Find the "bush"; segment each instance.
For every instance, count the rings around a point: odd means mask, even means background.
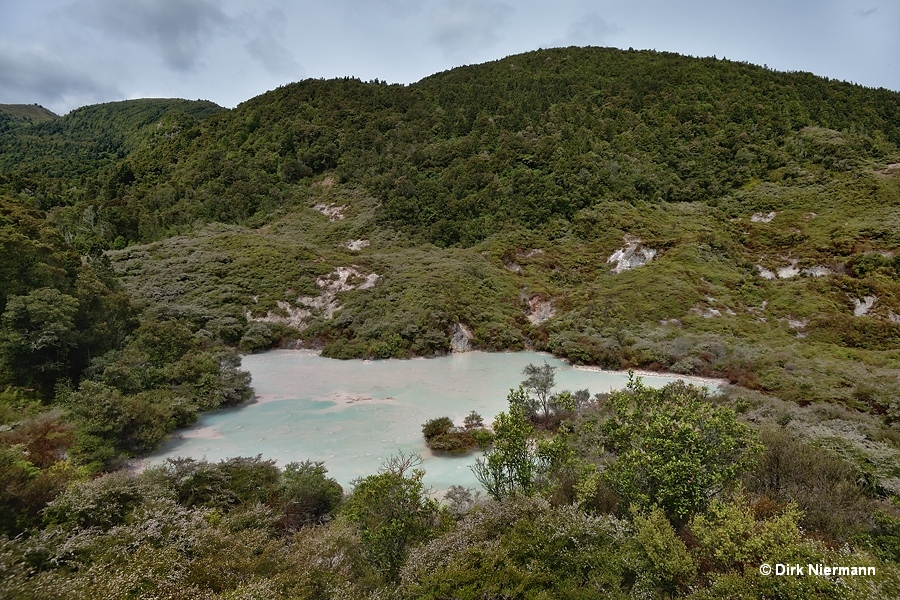
[[[467,424],[465,428],[457,428],[449,417],[442,417],[430,420],[423,425],[422,432],[428,446],[434,453],[463,454],[485,442],[484,436],[478,433],[485,429],[478,427],[475,422],[481,422],[481,417],[473,411],[467,418]],[[472,418],[473,414],[477,416],[477,420]]]
[[[642,565],[638,568],[638,579],[636,586],[640,592],[647,593],[651,596],[674,596],[686,590],[696,576],[696,567],[684,544],[678,537],[662,510],[655,508],[645,515],[633,510],[633,518],[637,556],[635,561]]]
[[[759,435],[764,448],[755,465],[742,479],[747,491],[770,499],[783,505],[791,502],[796,503],[803,515],[801,522],[805,527],[827,534],[837,540],[845,540],[870,529],[875,503],[869,496],[871,484],[859,469],[828,449],[813,446],[799,439],[795,433],[782,428],[769,427],[761,429]]]
[[[338,507],[343,497],[343,489],[335,480],[326,476],[327,472],[322,462],[305,461],[301,463],[293,462],[286,465],[281,475],[281,480],[274,493],[274,503],[281,511],[281,526],[288,531],[294,531],[305,525],[325,522]]]
[[[445,434],[454,426],[452,420],[448,417],[442,417],[428,420],[421,429],[427,443],[435,438],[444,434]]]
[[[464,454],[479,445],[472,431],[449,431],[431,439],[428,443],[429,448],[434,452],[438,453],[459,454]]]
[[[95,381],[84,381],[78,391],[69,395],[66,401],[70,416],[77,423],[78,435],[72,453],[80,460],[100,468],[111,466],[117,459],[137,453],[145,453],[154,450],[176,424],[175,409],[168,402],[171,398],[163,392],[147,392],[133,396],[125,396],[119,390]]]
[[[281,339],[286,336],[286,327],[278,324],[263,322],[252,322],[247,327],[239,341],[238,346],[242,351],[249,352],[255,352],[271,348],[276,343]]]
[[[501,502],[488,502],[472,510],[450,531],[423,546],[410,556],[402,571],[402,582],[396,597],[413,599],[426,598],[452,598],[462,600],[478,600],[486,598],[579,598],[592,599],[625,597],[628,589],[628,576],[632,576],[623,546],[630,533],[627,524],[613,517],[590,516],[570,506],[552,507],[544,500],[517,496]]]
[[[45,510],[45,518],[48,523],[70,529],[78,527],[108,529],[126,522],[132,510],[144,502],[159,498],[172,498],[174,495],[170,487],[157,485],[154,481],[122,472],[115,472],[93,480],[77,483],[71,486],[62,494],[50,503]]]
[[[189,507],[199,506],[228,511],[233,507],[249,503],[266,501],[270,497],[279,484],[281,475],[273,460],[264,460],[259,455],[251,458],[245,457],[229,458],[216,463],[188,458],[168,459],[165,464],[147,470],[145,476],[159,484],[173,489],[180,504]]]
[[[396,580],[412,546],[428,540],[438,532],[441,524],[440,512],[437,502],[430,498],[422,483],[424,471],[417,469],[410,470],[403,467],[363,478],[356,482],[342,509],[344,517],[359,530],[363,546],[372,563],[388,581]]]
[[[737,421],[732,410],[711,404],[705,389],[676,382],[659,389],[646,388],[638,379],[632,377],[626,390],[612,393],[606,401],[612,415],[600,425],[602,446],[616,457],[604,472],[604,477],[626,503],[644,509],[658,505],[673,522],[683,522],[691,515],[703,510],[711,498],[723,491],[751,466],[759,445],[752,429]]]

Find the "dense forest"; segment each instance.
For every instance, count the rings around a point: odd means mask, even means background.
[[[718,59],[596,48],[564,48],[533,52],[440,73],[408,86],[344,79],[294,82],[227,110],[205,100],[135,100],[84,107],[60,117],[38,106],[0,105],[0,596],[12,598],[578,598],[637,597],[896,598],[900,587],[900,93]],[[409,358],[465,350],[542,350],[577,363],[613,369],[638,368],[728,380],[715,394],[682,384],[652,391],[638,381],[609,396],[553,389],[552,372],[539,385],[531,373],[482,437],[481,490],[452,489],[442,500],[431,497],[414,456],[395,456],[379,471],[342,490],[320,462],[277,464],[258,455],[213,463],[184,459],[134,474],[125,467],[204,411],[241,404],[254,394],[239,354],[277,347],[312,347],[333,358]],[[761,563],[872,567],[874,575],[790,577],[760,574]],[[429,441],[454,450],[465,432],[450,423]]]

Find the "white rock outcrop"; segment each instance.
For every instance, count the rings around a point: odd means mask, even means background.
[[[338,267],[331,273],[316,280],[317,285],[323,291],[317,296],[302,296],[297,298],[294,304],[284,301],[277,301],[277,305],[283,314],[270,311],[265,315],[260,317],[254,317],[249,309],[245,309],[245,316],[248,321],[282,323],[301,330],[307,326],[309,318],[316,314],[320,315],[326,319],[330,319],[341,307],[337,300],[337,293],[358,289],[362,290],[374,287],[380,278],[377,273],[363,274],[354,266],[350,267]]]
[[[768,213],[764,213],[760,212],[756,213],[751,216],[751,222],[756,222],[769,223],[777,216],[777,212],[773,211]]]
[[[809,323],[809,319],[796,319],[789,317],[787,320],[788,326],[794,329],[802,330],[806,328]]]
[[[822,265],[815,265],[817,266],[810,267],[803,270],[802,273],[807,276],[814,277],[820,277],[830,275],[833,271],[829,267]]]
[[[328,204],[320,203],[313,206],[313,209],[329,217],[329,221],[333,222],[339,220],[344,219],[343,211],[348,207],[344,205]]]
[[[542,299],[538,296],[534,296],[528,301],[529,309],[528,320],[534,325],[538,325],[554,317],[556,313],[551,301]]]
[[[708,307],[692,307],[691,312],[700,316],[707,319],[721,317],[722,315],[720,310]]]
[[[789,279],[795,277],[800,274],[800,270],[796,266],[799,260],[791,259],[789,265],[778,269],[777,274],[780,279]]]
[[[618,274],[624,271],[645,265],[655,258],[658,252],[657,250],[643,247],[640,239],[626,236],[625,241],[626,245],[622,248],[616,251],[608,258],[607,263],[614,265],[612,272]]]
[[[370,246],[369,240],[361,239],[356,239],[358,240],[353,240],[342,243],[341,246],[350,250],[355,251],[359,251],[364,249]]]
[[[464,352],[472,351],[471,342],[474,337],[470,329],[461,323],[456,323],[453,335],[450,342],[451,351],[455,353]]]
[[[872,294],[861,299],[857,298],[853,298],[854,304],[854,316],[863,316],[867,314],[877,301],[877,297]]]
[[[762,266],[757,264],[756,267],[760,276],[765,279],[770,280],[777,279],[777,274],[769,270]]]
[[[777,274],[780,279],[789,279],[795,277],[800,274],[800,270],[793,266],[787,266],[779,269],[778,270]]]

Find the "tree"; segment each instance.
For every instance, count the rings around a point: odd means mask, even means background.
[[[529,496],[533,491],[539,463],[531,438],[534,428],[527,416],[523,406],[527,401],[527,395],[522,386],[515,390],[510,390],[508,397],[509,411],[498,414],[493,424],[494,435],[493,446],[471,467],[476,477],[491,497],[498,500],[518,492]]]
[[[82,463],[92,463],[95,468],[111,467],[121,456],[150,452],[156,448],[176,425],[176,411],[171,403],[172,397],[161,390],[154,390],[131,396],[123,395],[119,390],[99,382],[87,380],[78,389],[67,396],[65,403],[69,417],[77,424],[78,436],[71,453]]]
[[[604,476],[627,504],[643,509],[659,506],[670,520],[679,524],[705,508],[709,502],[752,465],[753,458],[760,447],[755,434],[749,427],[737,421],[732,410],[710,404],[707,390],[678,381],[659,389],[646,388],[639,379],[631,376],[626,390],[612,393],[607,401],[612,414],[600,427],[605,450],[613,453],[616,459],[605,469]]]
[[[466,430],[479,429],[484,427],[484,421],[482,416],[477,412],[473,410],[465,417],[464,422],[464,427]]]
[[[552,412],[552,389],[555,385],[555,368],[545,363],[541,366],[530,364],[524,368],[523,373],[527,377],[521,384],[530,394],[537,397],[529,403],[530,412],[529,417],[533,418],[538,416],[538,411],[545,421],[549,418]]]
[[[49,388],[58,376],[66,374],[70,350],[77,345],[77,334],[74,321],[80,307],[77,299],[52,288],[38,288],[25,295],[9,297],[0,322],[0,359],[18,382],[28,384],[32,378]]]
[[[429,448],[434,452],[439,453],[462,454],[468,452],[477,446],[483,447],[485,443],[489,443],[487,439],[490,434],[484,429],[482,418],[473,411],[466,419],[466,426],[462,428],[456,427],[449,417],[441,417],[427,421],[423,426],[423,435]],[[476,428],[475,422],[481,422],[481,426]],[[476,416],[478,420],[472,420],[472,415]]]
[[[449,432],[453,426],[452,420],[448,417],[439,417],[441,418],[430,419],[423,425],[422,430],[423,435],[426,441],[430,443],[432,440]]]

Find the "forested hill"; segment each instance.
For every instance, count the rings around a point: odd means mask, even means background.
[[[795,177],[798,161],[837,171],[885,159],[900,142],[900,103],[897,92],[868,89],[800,73],[778,73],[747,64],[650,52],[570,48],[539,51],[437,74],[409,87],[347,80],[309,80],[280,88],[206,121],[219,107],[201,102],[144,100],[85,107],[57,120],[25,129],[4,138],[2,171],[33,177],[32,187],[50,189],[48,204],[92,205],[107,226],[97,243],[109,245],[119,236],[134,242],[160,238],[172,229],[202,220],[239,222],[287,203],[298,185],[328,171],[379,199],[379,220],[437,245],[472,245],[495,233],[522,227],[541,228],[552,218],[571,219],[602,201],[713,201],[755,180]],[[798,134],[810,125],[838,132],[840,136]],[[50,183],[77,174],[85,179],[59,189]],[[149,213],[154,223],[142,227],[135,216]]]
[[[38,188],[42,205],[48,206],[53,203],[70,203],[91,199],[92,185],[108,176],[110,170],[140,145],[159,123],[177,123],[205,118],[225,109],[207,101],[197,101],[157,99],[144,99],[81,107],[60,118],[39,106],[0,105],[0,172],[16,177],[20,187]],[[91,182],[77,194],[75,190],[86,184],[86,180]],[[55,198],[51,201],[43,197],[48,194]]]

